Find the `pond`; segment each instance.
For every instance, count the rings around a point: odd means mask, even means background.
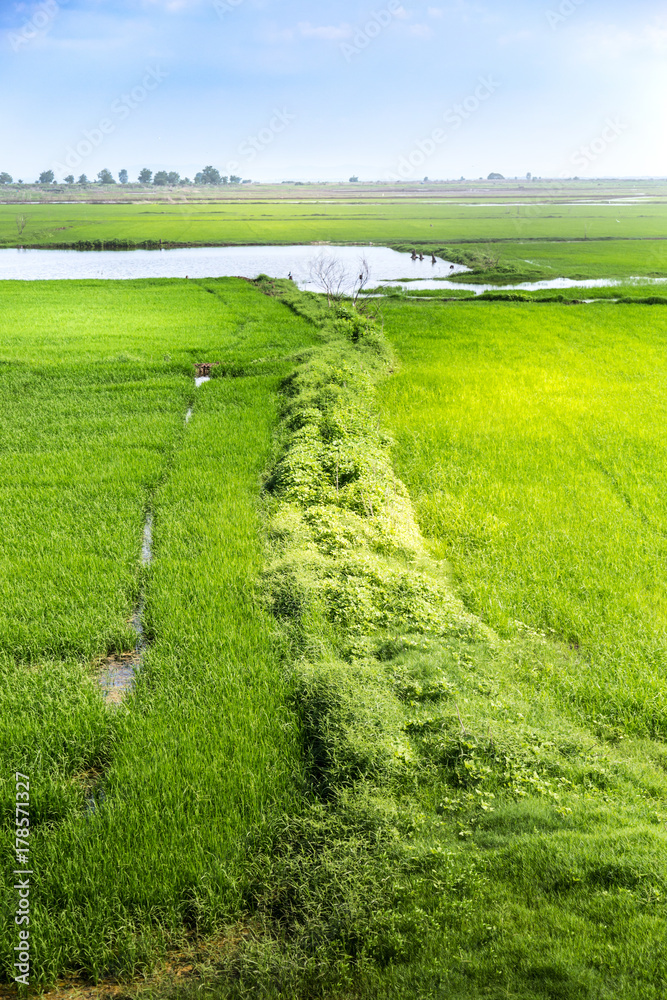
[[[563,278],[498,286],[472,283],[447,283],[446,278],[467,272],[469,268],[438,259],[433,264],[430,255],[421,260],[382,246],[295,245],[289,246],[259,246],[184,248],[161,250],[99,251],[0,249],[0,280],[104,279],[113,280],[156,278],[208,278],[230,276],[256,278],[261,272],[276,278],[287,278],[290,274],[302,289],[322,291],[322,284],[313,279],[312,264],[321,255],[335,257],[346,274],[342,290],[351,292],[363,258],[367,261],[371,273],[367,287],[405,285],[406,290],[437,289],[446,294],[449,289],[465,290],[480,294],[484,291],[500,288],[507,290],[533,290],[616,286],[622,282],[609,279],[574,280]],[[651,279],[636,278],[642,282],[651,283]],[[657,283],[666,279],[652,279]]]
[[[0,250],[0,280],[112,279],[163,278],[207,278],[229,276],[254,278],[262,272],[277,278],[287,278],[290,272],[301,288],[316,288],[311,279],[311,263],[321,254],[335,256],[349,274],[348,285],[353,284],[363,256],[367,259],[371,271],[370,284],[376,284],[389,280],[441,277],[466,271],[465,267],[437,259],[434,265],[429,258],[413,261],[410,255],[379,246],[341,246],[295,245],[291,246],[264,246],[185,248],[162,250],[99,251],[53,250]]]

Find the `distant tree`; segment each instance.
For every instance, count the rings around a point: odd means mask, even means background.
[[[193,182],[187,177],[185,177],[181,179],[180,184],[184,186],[191,185],[192,185]]]
[[[526,174],[526,179],[527,181],[531,181],[532,177],[531,171]]]
[[[221,176],[218,170],[210,165],[205,167],[201,173],[196,176],[200,178],[199,183],[206,185],[219,185],[221,182]]]
[[[226,186],[229,182],[229,176],[224,174],[221,178],[221,183]]]
[[[165,171],[159,171],[154,174],[153,180],[153,184],[159,186],[164,186],[168,184],[168,173]]]
[[[505,179],[503,175],[499,173],[493,172],[488,175],[487,180],[503,180]]]
[[[106,167],[98,173],[97,177],[99,184],[115,184],[116,182],[113,176],[110,171]]]
[[[229,183],[232,184],[239,184],[242,182],[242,178],[240,176],[234,175],[230,175],[229,179]]]
[[[358,176],[352,176],[349,178],[349,182],[352,183],[358,183],[359,179]]]
[[[89,181],[86,174],[82,174],[78,179],[77,183],[81,185],[85,185],[89,183]]]
[[[128,171],[124,168],[119,171],[119,180],[121,184],[128,184]]]
[[[70,175],[66,176],[65,179],[65,183],[70,184],[74,184],[75,180],[74,176],[70,174]]]
[[[50,184],[54,182],[55,178],[54,174],[52,170],[48,170],[41,173],[40,172],[38,184]]]
[[[168,183],[173,186],[177,185],[180,181],[180,173],[173,171],[168,172]]]
[[[138,177],[139,183],[144,184],[150,184],[152,179],[152,171],[144,167],[140,172]]]
[[[28,216],[22,214],[16,215],[16,223],[18,235],[21,236],[27,224]]]
[[[429,181],[429,177],[427,176],[425,176],[423,180],[423,183],[428,183]]]
[[[0,172],[0,184],[13,183],[13,177],[6,172]]]

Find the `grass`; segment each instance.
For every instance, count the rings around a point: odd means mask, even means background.
[[[82,365],[5,365],[0,369],[2,504],[3,533],[0,542],[0,650],[17,660],[35,664],[44,658],[93,656],[128,644],[132,638],[127,622],[137,593],[136,556],[146,511],[183,422],[183,413],[190,390],[185,381],[165,364],[148,369],[129,363],[90,368]]]
[[[664,745],[626,735],[616,726],[569,717],[545,677],[581,666],[575,654],[527,627],[508,640],[499,639],[453,597],[443,565],[429,558],[418,537],[404,490],[388,467],[388,443],[378,423],[373,386],[392,362],[373,325],[360,327],[345,311],[336,312],[324,348],[303,364],[283,388],[283,453],[269,481],[270,538],[274,556],[268,575],[272,604],[288,639],[312,802],[306,811],[281,824],[261,847],[251,899],[264,931],[231,958],[218,959],[213,996],[328,997],[660,997],[667,973],[660,947],[664,893]],[[286,286],[282,294],[293,308],[319,323],[317,304]]]
[[[104,803],[93,816],[82,814],[81,802],[56,829],[36,832],[34,862],[39,873],[36,921],[37,978],[83,967],[93,977],[129,974],[151,965],[163,949],[186,931],[212,932],[234,918],[239,908],[237,881],[249,829],[275,811],[286,809],[294,796],[299,769],[294,726],[286,710],[286,689],[265,617],[252,597],[261,560],[255,504],[256,481],[270,445],[271,411],[266,405],[266,381],[258,379],[236,384],[221,380],[204,389],[172,471],[155,498],[156,558],[147,590],[147,627],[154,640],[134,696],[116,724],[116,747],[103,775]]]
[[[287,709],[288,687],[256,589],[263,553],[257,507],[258,479],[271,451],[277,379],[292,351],[307,349],[315,336],[306,323],[240,282],[229,281],[224,290],[237,304],[231,323],[217,284],[185,290],[181,331],[167,333],[159,353],[171,346],[181,361],[147,360],[157,348],[142,286],[113,286],[110,301],[142,318],[105,339],[88,330],[97,288],[64,289],[52,313],[35,285],[35,323],[3,367],[3,558],[0,563],[3,615],[0,622],[2,823],[6,832],[15,812],[9,773],[20,767],[31,775],[32,860],[35,865],[32,982],[48,982],[64,971],[84,970],[92,979],[151,967],[170,942],[215,928],[239,915],[237,878],[248,831],[295,802],[300,768],[294,719]],[[142,587],[145,592],[144,624],[151,643],[135,692],[119,711],[107,709],[94,676],[94,660],[105,653],[134,647],[135,636],[126,625]],[[186,300],[217,304],[217,325],[210,310],[206,344],[227,362],[212,382],[195,392],[188,357],[198,356],[202,342]],[[138,560],[146,508],[153,512],[155,562],[143,571]],[[154,328],[174,313],[173,285],[166,283],[164,301],[154,297]],[[5,919],[0,950],[5,976],[12,970],[13,920]],[[104,360],[120,347],[145,356],[141,362]],[[72,363],[77,343],[84,343],[87,363]],[[11,912],[13,889],[3,886],[3,910]],[[10,840],[5,837],[2,864],[11,869]],[[52,333],[56,308],[60,308],[60,341]],[[55,360],[71,335],[69,360]],[[256,347],[260,328],[264,359],[260,365]],[[11,307],[2,316],[8,330],[13,324]],[[188,426],[183,422],[188,403],[195,410]],[[42,365],[30,360],[48,354]]]
[[[237,279],[144,279],[133,281],[106,281],[0,282],[0,302],[2,310],[2,341],[0,363],[17,361],[48,364],[66,362],[97,366],[142,364],[173,365],[184,375],[191,375],[194,361],[221,361],[223,375],[246,371],[280,371],[283,359],[297,353],[303,345],[304,325],[269,300],[261,300],[248,282]]]
[[[556,206],[576,202],[604,204],[612,199],[642,198],[647,204],[660,204],[665,198],[665,183],[659,179],[571,180],[564,182],[549,180],[533,180],[529,185],[520,180],[501,182],[486,182],[474,181],[376,183],[313,183],[249,184],[220,186],[161,186],[132,184],[124,185],[65,185],[13,184],[0,187],[0,199],[3,204],[26,207],[33,204],[125,204],[129,203],[164,204],[294,201],[299,202],[357,202],[382,200],[403,202],[408,199],[426,201],[448,200],[477,205],[488,203],[506,205],[515,211],[517,202],[524,205],[544,203]]]
[[[35,320],[10,344],[4,374],[44,372],[42,413],[65,406],[46,379],[70,378],[73,407],[60,461],[67,462],[75,436],[98,444],[74,467],[107,497],[109,482],[96,477],[102,446],[139,439],[151,391],[164,407],[152,430],[160,459],[131,466],[137,483],[150,485],[155,561],[142,572],[136,532],[126,598],[143,587],[149,646],[135,692],[118,711],[105,708],[85,653],[31,663],[3,651],[0,749],[3,779],[19,765],[33,776],[34,980],[46,984],[67,973],[88,981],[116,977],[128,996],[247,998],[476,998],[661,1000],[667,987],[663,914],[665,894],[665,751],[642,697],[659,680],[638,658],[621,661],[639,705],[633,719],[590,711],[598,694],[584,678],[600,660],[540,632],[517,601],[524,549],[541,558],[540,517],[560,498],[570,542],[579,538],[597,574],[605,567],[604,531],[593,538],[589,513],[605,511],[605,533],[618,540],[616,563],[626,591],[610,609],[647,608],[656,592],[641,588],[659,569],[659,537],[641,517],[614,520],[622,506],[617,488],[590,496],[589,456],[580,449],[594,428],[599,455],[643,515],[659,518],[663,341],[658,310],[602,304],[582,312],[557,305],[384,303],[378,318],[298,292],[291,282],[219,280],[195,289],[184,283],[114,283],[86,340],[97,286],[83,283],[62,288],[64,361],[58,363],[52,311],[31,305],[58,301],[39,285],[23,292]],[[17,406],[28,449],[55,443],[62,418],[44,426],[32,418],[39,395]],[[546,595],[564,615],[580,565],[571,543],[561,550],[568,571]],[[224,363],[196,394],[185,374],[204,344]],[[127,417],[100,404],[95,385],[139,385]],[[513,575],[495,545],[502,531],[487,509],[499,498],[509,503]],[[173,953],[193,956],[190,982],[150,977]],[[12,889],[3,888],[2,968],[10,977]],[[497,619],[475,592],[477,582],[506,601]],[[21,315],[14,288],[2,289],[13,309],[1,313],[9,331]],[[609,671],[605,703],[623,707],[624,690]],[[49,507],[29,523],[28,540],[42,538]],[[438,474],[469,490],[456,507]],[[9,828],[13,805],[5,779],[3,821]],[[575,472],[562,491],[557,457]],[[142,363],[110,361],[120,351],[139,354]],[[77,535],[82,553],[95,546],[89,530]],[[124,319],[120,333],[111,325],[115,301]],[[465,548],[466,566],[456,561],[451,539]],[[132,319],[140,301],[147,302],[142,322]],[[76,348],[87,352],[86,365],[75,365]],[[629,559],[639,546],[647,568]],[[382,317],[400,362],[381,332]],[[7,836],[2,864],[12,867]]]
[[[665,452],[659,428],[663,420],[666,328],[662,312],[635,306],[590,306],[580,312],[557,306],[454,304],[443,310],[428,304],[386,304],[388,331],[404,362],[401,374],[387,386],[386,403],[397,438],[396,461],[416,503],[420,524],[441,557],[449,559],[469,606],[504,635],[516,634],[515,619],[547,632],[581,652],[581,660],[548,682],[589,719],[599,718],[630,731],[666,737],[667,718],[662,679],[665,667],[666,608],[661,566],[665,556],[664,482]]]

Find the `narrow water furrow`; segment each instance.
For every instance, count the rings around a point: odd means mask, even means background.
[[[129,624],[136,634],[136,643],[133,651],[113,654],[105,659],[103,667],[98,676],[98,681],[102,689],[105,700],[108,705],[119,705],[134,686],[137,673],[141,668],[148,644],[143,623],[145,603],[145,596],[142,589]],[[140,561],[143,568],[151,564],[153,557],[152,545],[153,539],[153,513],[148,509],[146,516],[142,538]],[[210,376],[202,376],[195,378],[195,387],[211,380]],[[193,408],[189,407],[185,415],[185,425],[189,423],[193,414]]]

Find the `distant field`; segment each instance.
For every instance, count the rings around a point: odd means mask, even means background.
[[[9,184],[0,187],[0,203],[19,205],[32,202],[39,203],[167,203],[180,200],[191,202],[286,201],[357,201],[383,198],[431,200],[436,199],[481,202],[523,202],[544,201],[556,204],[573,200],[604,201],[613,198],[636,198],[667,199],[667,182],[659,179],[612,179],[574,180],[547,179],[490,181],[481,178],[477,180],[457,181],[353,183],[292,183],[268,184],[250,183],[214,186],[179,185],[171,186],[128,184],[100,185],[96,183],[67,185]]]
[[[0,246],[46,246],[119,241],[205,245],[337,242],[352,243],[430,243],[435,246],[489,243],[505,260],[532,260],[538,265],[566,275],[578,271],[592,277],[602,273],[625,276],[666,270],[667,205],[575,205],[468,206],[439,202],[414,201],[334,204],[271,202],[198,204],[104,205],[31,205],[24,208],[26,223],[22,234],[17,231],[15,206],[0,205]]]
[[[401,370],[385,389],[386,419],[397,438],[395,455],[398,471],[412,492],[421,526],[441,557],[451,560],[459,587],[471,608],[506,636],[516,634],[515,618],[581,651],[581,664],[568,675],[551,679],[589,718],[604,718],[634,731],[667,737],[667,592],[663,570],[667,553],[667,452],[664,429],[667,412],[667,316],[659,309],[630,305],[581,307],[479,304],[389,303],[384,308],[387,330],[401,360]]]

